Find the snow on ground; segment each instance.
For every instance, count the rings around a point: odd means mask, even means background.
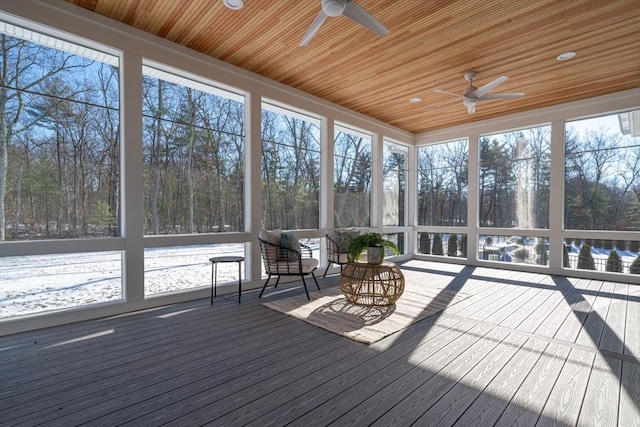
[[[122,300],[122,253],[118,251],[44,255],[0,258],[0,319],[47,311]],[[222,244],[145,249],[145,295],[156,295],[164,293],[211,286],[211,267],[210,258],[216,256],[244,256],[244,244]],[[217,285],[238,281],[238,263],[224,263],[217,266]],[[319,239],[314,239],[312,248],[315,258],[319,257]],[[243,279],[244,275],[244,263],[242,263]]]
[[[50,255],[0,258],[0,319],[25,314],[100,302],[120,300],[122,296],[120,276],[120,252],[100,252],[96,253]]]

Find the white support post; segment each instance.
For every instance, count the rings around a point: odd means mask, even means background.
[[[121,143],[121,176],[120,180],[122,201],[121,206],[121,232],[126,241],[126,247],[123,257],[123,294],[125,301],[130,302],[144,300],[144,221],[143,190],[142,105],[142,57],[126,52],[122,56],[120,69],[121,85],[120,99],[121,103],[120,115]]]
[[[405,225],[411,226],[405,247],[407,253],[415,254],[417,251],[417,232],[414,230],[417,225],[418,188],[417,161],[417,147],[414,146],[409,148],[408,153],[407,164],[406,191],[405,195],[406,203],[405,207],[406,211],[405,219],[406,219]]]
[[[478,249],[479,217],[479,179],[480,149],[479,136],[476,134],[471,134],[468,138],[469,155],[468,162],[468,194],[467,217],[468,234],[467,235],[467,259],[472,262],[477,261]]]
[[[322,229],[329,229],[334,227],[334,203],[333,182],[334,160],[334,120],[331,118],[323,118],[321,121],[321,127],[320,131],[321,137],[321,154],[320,185],[320,222],[319,227]]]
[[[382,166],[383,160],[383,139],[381,134],[376,133],[371,135],[372,141],[372,183],[370,204],[371,202],[370,212],[371,218],[369,226],[377,232],[382,232],[383,204],[382,202],[383,198],[382,194],[383,188]]]
[[[261,129],[261,95],[254,93],[245,94],[244,124],[245,140],[245,185],[244,189],[245,211],[245,231],[249,233],[251,237],[250,244],[245,249],[245,274],[247,282],[261,279],[261,259],[260,248],[258,244],[258,237],[262,222],[262,214],[261,175],[261,154],[262,150]]]
[[[334,228],[334,187],[333,182],[334,160],[334,134],[335,124],[333,118],[321,118],[320,131],[321,144],[320,175],[320,199],[319,228],[326,231]],[[320,264],[326,268],[327,262],[327,256],[326,245],[320,244]]]
[[[562,259],[563,255],[562,250],[563,238],[562,234],[563,230],[564,208],[564,185],[551,185],[549,197],[549,265],[550,273],[555,274],[562,274]],[[564,183],[564,120],[556,120],[551,123],[551,170],[550,183]]]

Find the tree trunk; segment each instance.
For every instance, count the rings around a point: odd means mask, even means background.
[[[0,87],[0,165],[0,241],[5,241],[5,218],[4,214],[5,210],[5,203],[6,187],[8,163],[8,157],[7,153],[9,133],[7,128],[7,124],[5,112],[5,104],[2,99],[6,99],[6,90],[4,87]]]
[[[0,85],[0,241],[5,241],[5,200],[8,163],[8,141],[10,137],[9,124],[6,115],[7,89],[4,85]],[[6,39],[4,35],[0,35],[2,58],[2,62],[1,77],[3,82],[7,82],[7,49],[5,45]]]
[[[192,89],[187,89],[188,101],[189,106],[191,123],[188,145],[187,162],[187,175],[188,187],[189,209],[189,233],[195,233],[194,216],[194,194],[193,171],[193,153],[195,137],[195,106],[193,96]]]
[[[156,119],[156,125],[155,140],[152,146],[151,160],[153,171],[153,185],[151,206],[152,212],[152,228],[153,234],[158,235],[159,231],[158,202],[160,179],[160,144],[162,128],[161,123],[162,99],[162,84],[161,80],[158,80],[158,113]]]
[[[18,235],[19,226],[20,222],[19,221],[21,206],[21,190],[24,167],[25,166],[21,165],[18,178],[16,189],[16,203],[14,219],[13,230],[13,239],[17,239]]]

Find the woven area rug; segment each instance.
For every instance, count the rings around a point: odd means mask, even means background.
[[[387,307],[365,307],[353,305],[346,301],[338,286],[311,293],[312,300],[308,301],[304,294],[275,301],[262,303],[264,306],[359,342],[370,344],[437,313],[449,306],[465,299],[470,296],[441,289],[433,289],[416,284],[407,283],[403,294],[395,305]]]

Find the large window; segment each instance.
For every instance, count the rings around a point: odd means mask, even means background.
[[[320,137],[319,120],[277,107],[264,102],[262,113],[262,154],[261,161],[263,212],[263,225],[268,229],[316,229],[319,225],[320,174]]]
[[[23,240],[104,237],[120,235],[120,195],[119,84],[118,57],[0,22],[0,116],[0,154],[0,186],[0,240]]]
[[[362,133],[341,127],[336,127],[334,146],[334,227],[349,227],[353,226],[368,227],[370,223],[371,185],[372,179],[372,144],[371,137]]]
[[[41,245],[26,244],[22,246],[29,254],[22,256],[0,256],[0,319],[122,300],[122,251],[104,249],[105,244],[115,246],[113,239],[100,240],[92,238],[121,236],[120,207],[119,58],[113,55],[0,21],[0,240],[6,240],[7,248],[21,247],[14,241],[51,240]],[[92,249],[89,253],[56,239],[77,239],[73,242]],[[79,239],[92,239],[89,245]]]
[[[244,158],[243,121],[244,107],[240,96],[203,83],[145,65],[143,83],[143,118],[145,235],[203,233],[229,231],[242,231],[244,227]]]
[[[590,270],[629,274],[640,274],[639,239],[630,239],[629,231],[640,231],[640,110],[582,120],[567,122],[565,127],[564,228],[570,230],[585,230],[585,236],[564,237],[563,267],[569,269]]]
[[[383,149],[383,226],[405,226],[406,190],[407,165],[408,157],[408,148],[387,142],[385,142]]]
[[[467,226],[468,174],[468,145],[466,139],[452,142],[420,147],[418,149],[418,224],[432,226]]]
[[[535,228],[545,229],[549,227],[550,150],[550,125],[480,137],[480,167],[479,222],[480,226],[530,229]]]
[[[640,229],[640,109],[630,112],[583,120],[568,122],[565,129],[565,206],[564,217],[565,229],[586,230],[635,231]]]

